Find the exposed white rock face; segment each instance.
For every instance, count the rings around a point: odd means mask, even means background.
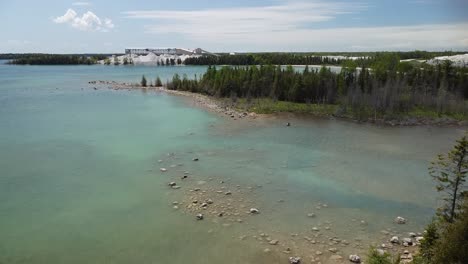
[[[468,66],[468,54],[459,54],[461,55],[446,56],[436,57],[432,59],[427,61],[428,64],[433,64],[433,65],[442,63],[447,60],[452,62],[453,64],[453,66],[460,67],[464,67]]]
[[[127,55],[116,56],[110,59],[112,65],[116,61],[123,65],[125,58],[129,64],[131,60],[135,65],[165,65],[167,61],[173,59],[176,63],[179,59],[182,63],[188,58],[194,58],[202,56],[200,55],[171,55],[167,54],[157,55],[153,53],[148,53],[150,54],[145,55],[125,54]],[[98,62],[103,65],[106,61],[102,60]]]

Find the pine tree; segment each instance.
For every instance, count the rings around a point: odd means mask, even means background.
[[[143,75],[140,83],[142,87],[146,87],[147,85],[147,81],[144,75]]]
[[[466,187],[464,185],[468,171],[468,140],[466,135],[457,141],[457,143],[451,151],[446,156],[442,155],[438,155],[437,160],[431,163],[431,167],[429,169],[429,173],[438,184],[437,184],[436,188],[438,192],[444,192],[443,200],[446,202],[439,210],[439,214],[448,222],[453,222],[457,215],[459,208],[460,210],[463,197],[467,194]]]
[[[162,85],[162,84],[161,80],[159,76],[158,75],[155,82],[155,86],[157,87],[161,87]]]

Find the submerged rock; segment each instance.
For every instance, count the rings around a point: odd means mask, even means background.
[[[203,220],[204,218],[203,214],[200,213],[196,215],[196,219],[199,220]]]
[[[195,161],[199,161],[199,158],[194,158],[191,160]]]
[[[175,182],[171,182],[167,184],[171,187],[173,187],[177,185]]]
[[[301,262],[301,258],[299,257],[289,257],[289,263],[292,264],[300,264]]]
[[[357,255],[350,255],[349,257],[349,261],[353,262],[354,263],[361,263],[361,258]]]
[[[412,240],[409,238],[403,238],[402,241],[403,246],[408,247],[408,246],[412,246],[413,244]]]
[[[398,224],[404,224],[406,223],[406,219],[400,216],[398,216],[395,218],[395,222]]]
[[[250,208],[249,212],[252,214],[258,214],[259,212],[259,210],[255,208]]]
[[[160,168],[161,173],[162,172],[166,172],[168,170],[165,168]]]
[[[277,240],[270,240],[269,243],[271,245],[276,245],[280,242]]]

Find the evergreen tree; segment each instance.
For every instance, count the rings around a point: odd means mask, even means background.
[[[144,75],[143,75],[140,83],[142,87],[146,87],[147,85],[147,81]]]
[[[157,87],[161,87],[162,85],[162,84],[161,80],[159,76],[158,75],[155,82],[155,86]]]
[[[431,167],[429,168],[430,174],[437,183],[437,191],[446,193],[443,197],[445,204],[439,209],[439,213],[447,222],[453,222],[457,215],[458,211],[461,207],[461,202],[466,194],[466,188],[465,183],[468,170],[468,140],[466,135],[457,141],[457,143],[451,151],[446,156],[442,155],[438,155],[437,160],[431,163]]]

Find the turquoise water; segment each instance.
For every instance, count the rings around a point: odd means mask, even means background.
[[[299,233],[324,221],[333,222],[333,232],[343,238],[359,237],[372,243],[383,228],[420,231],[430,219],[437,201],[427,169],[428,163],[437,153],[446,152],[463,131],[458,128],[386,128],[341,121],[285,117],[233,122],[203,109],[192,107],[187,99],[156,92],[95,90],[87,82],[95,80],[138,81],[143,74],[168,80],[173,74],[201,75],[207,67],[8,66],[0,64],[0,263],[273,263],[285,257],[264,256],[263,245],[237,239],[240,234],[251,234],[260,228],[284,234]],[[158,172],[161,166],[169,167],[174,161],[168,161],[167,153],[174,153],[183,170],[188,170],[201,180],[211,178],[222,179],[232,185],[256,186],[257,190],[249,197],[263,213],[244,225],[223,229],[211,221],[195,221],[192,216],[173,210],[171,202],[182,197],[167,188],[168,179],[178,173],[170,169],[166,176]],[[318,219],[312,221],[305,216],[318,202],[327,203],[329,208],[320,210]],[[353,230],[352,219],[365,220],[369,225],[357,234]],[[391,222],[398,214],[410,219],[405,227],[395,227]],[[286,119],[293,123],[292,127],[283,126]],[[191,162],[193,156],[199,157],[201,162]]]

